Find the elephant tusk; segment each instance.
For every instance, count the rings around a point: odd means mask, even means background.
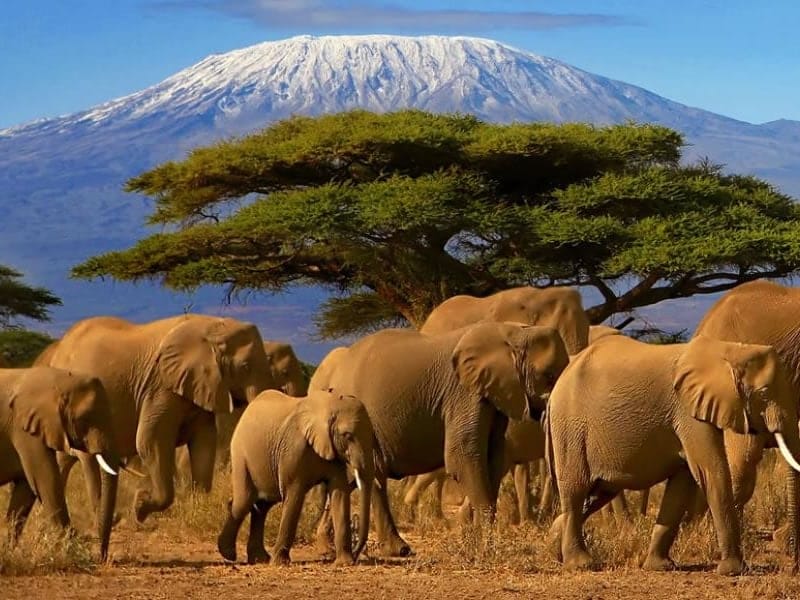
[[[119,474],[111,468],[102,456],[101,454],[95,454],[95,458],[100,467],[107,473],[112,476],[116,476]]]
[[[234,409],[234,400],[232,395],[229,391],[229,413],[233,413]]]
[[[126,465],[121,465],[121,469],[139,478],[146,478],[147,476],[143,473],[131,467]]]
[[[362,490],[362,484],[358,469],[354,469],[354,472],[355,480],[358,490]]]
[[[800,472],[800,465],[792,454],[787,445],[782,434],[780,433],[775,433],[774,435],[779,447],[781,453],[783,457],[790,466],[797,471]]]

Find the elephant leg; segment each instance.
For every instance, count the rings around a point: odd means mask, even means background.
[[[697,421],[680,435],[692,475],[704,493],[711,511],[721,555],[721,560],[717,568],[719,574],[729,575],[740,574],[744,568],[741,545],[741,525],[739,515],[733,494],[730,471],[721,432],[709,425]]]
[[[296,483],[287,490],[284,497],[280,522],[278,533],[272,554],[272,560],[274,564],[282,565],[286,565],[290,563],[290,550],[295,540],[297,528],[301,512],[306,490]]]
[[[316,505],[321,508],[317,522],[315,537],[315,548],[321,557],[331,556],[333,549],[333,525],[330,513],[330,503],[327,483],[322,483],[317,485],[314,489],[319,490],[316,494]]]
[[[213,479],[217,442],[217,437],[214,414],[204,411],[197,417],[194,431],[187,444],[190,462],[193,488],[197,488],[206,493],[211,491]]]
[[[648,511],[649,498],[650,492],[650,488],[641,491],[640,502],[640,508],[639,512],[641,516],[646,516]]]
[[[547,470],[546,463],[543,459],[540,463],[541,464],[540,473],[540,479],[542,491],[538,508],[538,517],[540,522],[552,515],[556,508],[555,482],[551,480],[550,474]]]
[[[446,429],[445,440],[445,459],[447,472],[453,474],[476,512],[476,520],[492,520],[496,507],[497,495],[505,464],[504,456],[505,432],[507,419],[486,402],[482,402],[477,406],[478,414],[469,416],[477,425],[469,428]]]
[[[9,532],[12,543],[16,542],[20,536],[32,508],[36,500],[36,496],[27,481],[23,479],[12,482],[12,486],[8,508],[6,516],[6,520],[9,526]]]
[[[55,452],[44,446],[38,439],[31,436],[27,436],[16,441],[15,446],[21,462],[26,479],[30,488],[41,503],[45,515],[55,526],[67,529],[71,526],[65,498],[64,488],[55,454]]]
[[[350,517],[351,513],[350,502],[351,487],[346,477],[338,474],[330,480],[330,504],[334,530],[334,543],[336,555],[335,565],[351,565],[355,563],[352,552],[352,535]]]
[[[447,478],[447,472],[443,469],[436,471],[437,475],[432,483],[434,501],[433,499],[433,517],[437,519],[444,520],[445,518],[443,510],[443,495],[445,482]]]
[[[257,501],[257,493],[243,460],[232,465],[232,498],[228,505],[228,516],[218,537],[217,542],[218,550],[225,560],[236,561],[236,542],[238,533],[242,523]],[[248,550],[252,540],[248,539]],[[263,530],[262,532],[261,542],[263,546]],[[251,536],[252,534],[252,520],[251,522]]]
[[[629,514],[629,511],[626,498],[625,497],[624,492],[621,492],[615,496],[608,505],[617,525],[621,525],[625,522],[626,518]]]
[[[669,553],[679,529],[680,524],[697,488],[689,469],[681,469],[667,481],[659,512],[652,532],[650,544],[646,558],[642,566],[646,570],[660,571],[674,569],[674,562],[669,558]]]
[[[530,504],[531,506],[530,481],[530,463],[521,463],[514,465],[513,470],[514,486],[517,498],[517,507],[520,521],[528,521],[531,517]]]
[[[584,569],[591,568],[594,562],[585,545],[583,534],[583,524],[585,519],[584,508],[584,503],[587,491],[576,488],[559,489],[563,514],[554,523],[554,530],[551,529],[551,535],[561,538],[561,556],[566,569]]]
[[[408,486],[404,498],[404,504],[414,509],[416,514],[420,497],[429,486],[433,486],[434,492],[434,517],[444,519],[442,507],[443,483],[447,473],[442,469],[414,477]]]
[[[407,556],[411,554],[411,548],[399,534],[391,512],[387,491],[387,481],[385,477],[379,475],[376,479],[376,488],[372,496],[372,514],[374,519],[379,547],[379,553],[384,556]]]
[[[270,557],[264,545],[264,530],[266,518],[269,511],[275,503],[262,500],[258,500],[251,506],[250,513],[250,526],[247,547],[248,564],[269,563]]]
[[[169,411],[164,411],[157,415],[142,415],[137,434],[137,451],[142,460],[142,464],[149,477],[150,489],[147,489],[147,481],[137,490],[134,500],[135,519],[141,523],[152,513],[166,510],[173,503],[175,494],[174,482],[175,460],[175,450],[179,427],[178,416]]]

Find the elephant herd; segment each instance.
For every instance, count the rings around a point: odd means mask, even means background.
[[[413,503],[424,485],[451,477],[466,497],[460,513],[480,526],[493,522],[501,479],[513,469],[521,514],[529,512],[528,463],[544,458],[549,483],[544,487],[555,494],[561,507],[550,528],[549,541],[555,555],[568,569],[593,566],[583,535],[584,520],[628,490],[643,490],[667,481],[643,569],[672,569],[669,551],[690,505],[708,503],[721,556],[717,572],[736,575],[743,570],[741,511],[756,487],[756,469],[765,448],[777,447],[786,461],[789,528],[797,562],[800,376],[800,291],[762,280],[735,287],[713,305],[688,343],[656,345],[636,341],[607,326],[591,327],[577,291],[566,288],[513,288],[482,298],[455,296],[434,309],[419,330],[388,328],[328,353],[305,387],[296,358],[285,344],[264,343],[256,326],[233,319],[189,314],[139,325],[104,316],[81,321],[41,354],[31,369],[0,369],[0,483],[13,485],[8,514],[11,536],[18,536],[36,499],[61,527],[70,524],[63,490],[71,467],[79,461],[96,512],[101,558],[106,559],[115,505],[118,471],[136,462],[144,475],[134,500],[134,516],[139,522],[173,504],[176,448],[183,447],[177,461],[200,490],[210,490],[217,455],[229,459],[232,495],[216,545],[224,559],[235,560],[237,531],[249,515],[247,562],[288,563],[304,501],[314,487],[321,489],[318,543],[333,546],[337,564],[352,564],[364,548],[373,525],[378,554],[407,556],[412,549],[399,533],[389,501],[387,480],[415,477],[405,500]],[[269,509],[283,503],[278,535],[269,553],[264,546],[264,524]],[[358,532],[352,532],[350,496],[358,488]]]

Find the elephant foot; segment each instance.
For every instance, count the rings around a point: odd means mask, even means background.
[[[668,557],[648,556],[642,564],[642,569],[649,571],[668,571],[675,570],[676,567],[674,562]]]
[[[345,553],[336,557],[333,564],[340,567],[347,566],[351,566],[355,564],[355,560],[351,553]]]
[[[252,548],[248,546],[247,554],[248,558],[247,560],[248,564],[266,564],[270,562],[270,556],[266,550],[263,546],[257,547]]]
[[[740,575],[744,570],[745,567],[743,561],[739,558],[735,557],[731,557],[722,560],[718,565],[716,572],[721,575],[730,576]]]
[[[563,562],[562,547],[562,533],[564,518],[564,514],[558,516],[551,526],[546,539],[546,545],[552,557],[559,562]]]
[[[280,549],[282,550],[273,551],[273,556],[271,560],[271,564],[278,566],[287,566],[291,564],[291,560],[289,554],[289,549]]]
[[[385,557],[407,557],[411,555],[412,551],[410,547],[402,538],[397,537],[392,539],[380,542],[378,548],[378,555]]]
[[[334,558],[335,552],[331,538],[327,533],[317,534],[314,544],[314,552],[321,558],[330,559]]]
[[[236,547],[235,542],[231,544],[229,541],[225,540],[220,536],[217,543],[218,550],[220,554],[224,559],[232,562],[236,562]]]
[[[458,521],[461,525],[467,526],[473,524],[473,513],[471,505],[463,502],[457,513]]]
[[[564,566],[567,570],[574,571],[582,571],[594,569],[595,565],[594,561],[590,554],[584,550],[578,550],[568,557],[565,557]]]
[[[138,524],[143,524],[151,512],[149,508],[150,500],[150,494],[145,491],[137,492],[134,502],[134,511],[135,519]]]

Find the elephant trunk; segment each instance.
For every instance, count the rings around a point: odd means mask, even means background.
[[[356,483],[359,489],[359,524],[357,538],[357,544],[353,551],[353,556],[356,560],[366,545],[369,533],[370,519],[371,498],[374,478],[375,477],[373,451],[371,445],[367,445],[362,460],[356,461],[362,464],[352,464],[356,478]]]
[[[104,462],[110,467],[109,471],[103,470],[101,477],[101,494],[100,503],[97,521],[98,525],[98,535],[100,542],[100,556],[102,561],[107,561],[109,544],[116,503],[118,484],[118,476],[111,474],[110,470],[117,471],[120,467],[120,461],[117,456],[107,452],[104,457]]]

